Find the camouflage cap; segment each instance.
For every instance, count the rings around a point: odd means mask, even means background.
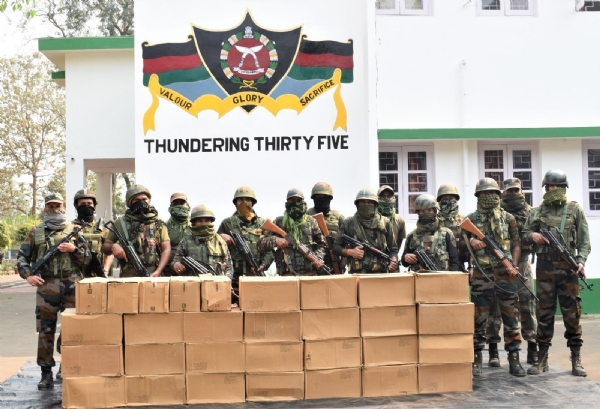
[[[146,188],[142,185],[135,185],[126,191],[126,203],[128,207],[132,205],[131,204],[132,199],[141,194],[145,194],[147,195],[149,199],[151,199],[151,195],[148,189]]]
[[[255,193],[251,187],[247,186],[242,186],[237,188],[234,194],[233,203],[235,206],[237,198],[250,198],[254,204],[258,203],[257,202],[257,201]]]
[[[318,194],[325,195],[329,196],[332,200],[333,198],[333,194],[332,187],[328,184],[324,182],[317,182],[312,189],[311,194],[311,198],[315,198],[313,197]]]
[[[414,206],[415,211],[433,208],[439,211],[440,209],[438,202],[437,203],[436,197],[430,194],[421,194],[416,198]]]
[[[303,199],[305,198],[303,193],[301,189],[296,188],[292,188],[287,193],[287,195],[286,199],[288,199],[292,197],[298,197]]]
[[[197,218],[210,218],[214,223],[215,219],[214,213],[211,208],[203,204],[201,204],[196,206],[191,210],[190,219],[192,221]]]
[[[379,203],[379,199],[374,189],[367,187],[366,188],[362,188],[358,193],[354,202],[355,205],[357,205],[359,200],[369,200],[373,201],[378,205]]]
[[[455,185],[448,183],[444,183],[438,188],[437,195],[437,200],[439,201],[442,196],[448,195],[452,195],[456,197],[456,200],[460,200],[460,196],[458,190]]]
[[[522,188],[522,184],[520,179],[518,178],[509,178],[505,180],[504,179],[503,185],[504,183],[504,189],[505,191],[512,188],[517,188],[521,189]]]
[[[393,188],[391,186],[387,185],[383,185],[378,189],[377,194],[377,196],[381,196],[381,195],[384,191],[388,190],[393,194],[395,194],[395,192]]]
[[[173,201],[178,200],[183,200],[187,203],[188,203],[188,199],[186,194],[184,193],[178,192],[180,193],[173,193],[170,198],[170,203],[173,203]]]
[[[64,204],[64,200],[63,196],[59,193],[58,192],[56,193],[51,193],[46,196],[45,195],[44,201],[45,199],[45,204],[52,203],[59,203]]]
[[[77,191],[75,195],[74,196],[74,205],[76,208],[78,199],[83,199],[85,198],[94,200],[93,201],[95,207],[97,205],[97,201],[96,194],[95,192],[89,189],[82,189],[78,191]]]
[[[481,192],[484,191],[493,191],[500,195],[501,193],[500,189],[497,182],[492,178],[487,177],[481,179],[477,182],[474,196],[478,197]]]

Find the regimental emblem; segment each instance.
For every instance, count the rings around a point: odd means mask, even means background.
[[[248,11],[245,18],[237,27],[217,32],[193,25],[193,32],[184,43],[142,44],[143,70],[143,81],[152,95],[152,103],[143,118],[144,134],[155,129],[155,115],[160,99],[168,100],[195,117],[203,110],[214,110],[221,117],[237,107],[249,113],[260,106],[275,115],[282,109],[293,109],[299,114],[316,99],[332,90],[337,114],[333,129],[341,128],[346,130],[346,110],[341,94],[341,83],[353,83],[353,44],[351,39],[346,42],[308,40],[307,35],[302,35],[302,26],[286,30],[272,30],[257,25]]]

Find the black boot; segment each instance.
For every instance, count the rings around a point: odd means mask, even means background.
[[[480,350],[476,350],[475,353],[474,357],[473,370],[473,376],[481,376],[482,374],[482,351]]]
[[[534,342],[528,342],[527,357],[527,363],[533,365],[537,364],[538,360],[537,344]]]
[[[530,375],[538,375],[544,372],[548,372],[549,370],[548,356],[549,352],[549,345],[545,344],[540,344],[539,347],[538,358],[538,362],[529,368],[528,367],[527,373]]]
[[[41,379],[39,383],[38,384],[38,390],[48,390],[53,388],[54,386],[53,376],[51,368],[42,368]]]
[[[520,377],[526,376],[526,372],[522,367],[519,361],[519,351],[510,351],[508,355],[509,367],[509,373],[512,375]]]
[[[575,376],[587,377],[587,372],[583,367],[581,363],[581,360],[580,347],[571,347],[571,354],[572,370],[572,374]]]
[[[501,366],[499,358],[498,345],[497,343],[489,343],[489,357],[488,366],[491,367],[499,367]]]
[[[59,368],[58,372],[56,374],[56,380],[62,380],[62,372],[61,374],[62,365],[60,365]]]

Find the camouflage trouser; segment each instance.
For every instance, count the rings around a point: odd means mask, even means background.
[[[58,314],[66,308],[75,308],[75,283],[80,280],[79,275],[74,274],[67,278],[44,278],[45,283],[37,288],[36,305],[36,329],[38,333],[38,341],[37,364],[42,367],[55,367],[55,362],[53,357],[54,349],[54,343]],[[61,339],[59,335],[57,346],[57,350],[60,354]]]
[[[536,314],[536,302],[529,292],[520,281],[517,281],[519,296],[519,306],[521,329],[522,338],[529,342],[536,342],[537,321]],[[488,319],[486,337],[488,343],[500,343],[501,339],[500,335],[500,331],[502,324],[501,314],[497,299],[494,299]],[[525,278],[528,286],[533,290],[533,280],[530,262],[528,260],[519,262],[518,266],[521,273]]]
[[[494,297],[498,300],[500,308],[504,329],[505,351],[518,351],[521,341],[519,314],[519,305],[518,298],[516,294],[517,288],[516,277],[510,277],[504,268],[498,268],[494,270],[488,270],[485,275],[477,269],[474,269],[473,277],[471,282],[472,286],[471,297],[475,307],[474,350],[481,350],[485,347],[486,339],[486,328],[490,311]]]
[[[564,335],[567,340],[567,346],[581,346],[583,342],[582,338],[582,328],[580,324],[581,308],[579,293],[580,289],[577,275],[572,273],[565,262],[553,262],[538,259],[536,268],[537,286],[537,295],[540,300],[537,312],[538,321],[537,340],[540,344],[546,344],[550,346],[554,331],[554,327],[556,307],[556,299],[558,299],[565,327]]]

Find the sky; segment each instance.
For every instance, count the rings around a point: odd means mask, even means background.
[[[55,36],[55,31],[41,20],[39,16],[27,21],[25,28],[19,27],[22,20],[21,14],[8,10],[4,13],[0,13],[0,57],[9,57],[21,54],[30,54],[37,51],[37,39],[41,37],[51,37]]]

